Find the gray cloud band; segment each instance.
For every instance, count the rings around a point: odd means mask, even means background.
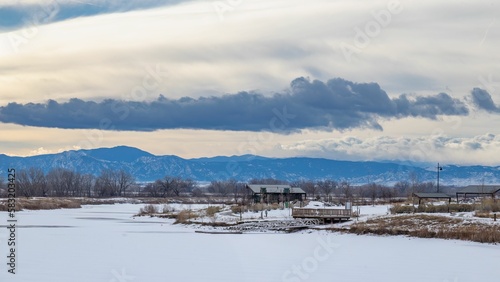
[[[288,133],[303,129],[342,130],[354,128],[370,128],[382,130],[379,120],[395,118],[416,117],[435,119],[439,116],[465,116],[469,114],[469,109],[465,102],[444,93],[428,96],[415,96],[404,94],[392,98],[376,83],[356,83],[339,78],[332,79],[325,82],[300,77],[292,81],[289,89],[268,97],[255,92],[240,92],[236,94],[212,97],[170,99],[161,95],[156,100],[144,102],[109,99],[102,101],[85,101],[75,98],[63,103],[51,100],[45,103],[31,103],[23,104],[13,103],[0,107],[0,122],[31,126],[57,128],[69,128],[144,131],[152,131],[164,129],[201,129],[243,131],[270,131],[270,120],[276,120],[273,132]],[[480,109],[499,112],[487,91],[476,88],[472,92],[472,102]],[[279,126],[293,116],[294,120],[285,126]],[[113,125],[103,129],[102,123]]]
[[[488,112],[495,113],[500,113],[500,108],[494,103],[490,94],[485,90],[478,88],[474,88],[471,93],[472,99],[473,104],[478,108]]]

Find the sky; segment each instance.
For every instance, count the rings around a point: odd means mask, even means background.
[[[342,1],[254,0],[194,1],[40,0],[12,1],[0,0],[0,153],[15,156],[24,156],[122,145],[133,146],[158,155],[177,155],[184,158],[252,154],[273,157],[306,156],[345,160],[394,160],[412,162],[439,162],[443,164],[469,164],[500,165],[500,136],[498,130],[500,119],[500,23],[496,18],[500,3],[493,1],[368,0]]]

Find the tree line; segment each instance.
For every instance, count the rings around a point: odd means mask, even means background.
[[[209,195],[238,199],[247,194],[245,184],[234,179],[215,181],[202,185],[190,179],[186,179],[176,176],[167,175],[162,178],[146,184],[138,184],[133,175],[124,170],[103,169],[99,175],[85,174],[64,168],[55,168],[45,173],[39,168],[32,168],[16,171],[17,195],[27,197],[121,197],[130,196],[153,197],[171,197],[188,196],[199,197]],[[289,182],[270,178],[266,179],[251,179],[247,184],[288,184],[294,187],[300,187],[306,192],[309,198],[316,199],[330,200],[334,198],[350,199],[354,197],[374,200],[379,198],[388,199],[399,197],[407,197],[416,192],[435,192],[435,186],[433,182],[420,182],[410,175],[410,181],[401,181],[392,186],[388,186],[375,183],[371,183],[359,186],[355,186],[345,180],[321,180],[317,181],[307,180],[301,180]],[[5,186],[5,179],[0,179],[0,188]],[[441,190],[447,188],[442,186]]]
[[[288,184],[294,187],[302,188],[307,194],[308,198],[329,201],[334,198],[347,200],[348,199],[359,198],[368,199],[373,202],[377,199],[381,199],[390,200],[397,197],[402,198],[410,197],[413,193],[424,192],[435,192],[436,188],[434,182],[419,182],[414,176],[410,175],[411,181],[400,181],[391,186],[375,183],[370,183],[356,186],[345,180],[338,181],[334,180],[321,180],[317,181],[307,180],[301,180],[289,182],[272,179],[265,179],[251,180],[249,184]],[[449,189],[448,187],[441,187],[441,191],[445,191]]]
[[[135,179],[131,174],[123,170],[115,170],[105,169],[97,176],[90,174],[84,174],[71,170],[63,168],[55,168],[45,173],[39,168],[33,168],[18,170],[16,172],[16,191],[17,195],[27,197],[104,197],[125,196],[125,192],[135,184]]]

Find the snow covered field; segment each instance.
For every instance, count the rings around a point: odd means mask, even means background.
[[[7,247],[6,212],[0,213],[0,252],[2,259],[0,266],[0,281],[39,282],[94,282],[217,281],[392,281],[453,282],[476,281],[500,281],[500,246],[467,242],[435,239],[420,239],[403,237],[361,236],[307,230],[303,232],[289,234],[275,233],[257,233],[237,235],[196,234],[193,226],[172,225],[174,220],[144,217],[133,217],[143,205],[133,204],[117,204],[115,205],[85,206],[80,209],[71,209],[17,212],[18,224],[25,227],[17,229],[18,245],[16,275],[8,274],[6,262]],[[385,214],[387,207],[362,207],[361,214]]]

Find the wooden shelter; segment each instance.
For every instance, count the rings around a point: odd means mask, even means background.
[[[449,195],[444,193],[413,193],[413,197],[416,197],[418,200],[418,204],[420,205],[422,200],[425,199],[448,199],[448,203],[451,203],[451,198],[453,197]]]
[[[496,194],[499,194],[500,190],[500,185],[470,185],[466,187],[465,187],[456,193],[457,202],[458,202],[459,196],[462,195],[464,199],[468,197],[479,197],[490,196],[495,199]]]
[[[297,200],[301,201],[305,200],[306,192],[300,188],[296,187],[292,187],[289,185],[282,185],[260,184],[250,184],[245,186],[250,193],[250,196],[255,203],[263,202],[264,203],[275,203],[293,201]]]

